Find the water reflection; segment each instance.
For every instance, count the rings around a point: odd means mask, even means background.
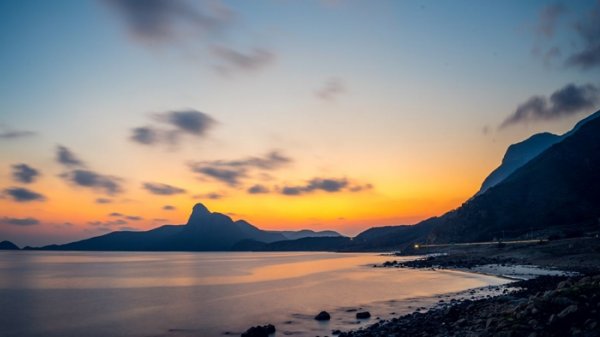
[[[384,261],[386,257],[369,254],[302,253],[135,253],[61,252],[2,252],[0,256],[0,322],[5,336],[184,336],[217,336],[226,331],[241,332],[251,325],[273,323],[287,331],[303,331],[301,335],[330,334],[332,328],[356,324],[351,315],[346,318],[339,308],[361,306],[370,308],[376,317],[390,309],[374,303],[396,300],[400,303],[409,298],[424,297],[492,284],[499,284],[506,281],[491,277],[456,272],[405,270],[374,268],[369,266]],[[311,317],[321,310],[340,311],[330,323],[318,325]]]

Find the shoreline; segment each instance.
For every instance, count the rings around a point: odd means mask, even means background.
[[[452,247],[428,251],[420,258],[404,261],[387,261],[378,268],[407,268],[458,271],[502,278],[513,281],[500,287],[507,289],[514,288],[496,296],[477,299],[455,300],[444,306],[433,307],[425,312],[418,311],[376,323],[364,328],[339,333],[338,337],[418,336],[525,336],[529,337],[550,336],[600,336],[600,267],[600,245],[598,240],[587,240],[584,245],[576,246],[582,240],[565,240],[548,246],[537,244],[506,249],[502,246],[476,247]],[[582,256],[588,259],[584,266],[571,264],[569,269],[563,267]],[[530,270],[519,277],[506,275],[505,270]],[[534,260],[550,262],[534,264]],[[548,254],[554,258],[548,260]]]

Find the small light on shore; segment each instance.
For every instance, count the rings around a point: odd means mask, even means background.
[[[415,244],[414,247],[415,249],[419,249],[419,244]]]

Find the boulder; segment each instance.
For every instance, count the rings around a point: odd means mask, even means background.
[[[364,312],[360,312],[356,313],[356,318],[359,319],[366,319],[371,317],[371,316],[370,312],[366,311]]]
[[[320,321],[327,321],[331,319],[331,317],[329,313],[325,311],[321,311],[318,315],[316,315],[314,319]]]

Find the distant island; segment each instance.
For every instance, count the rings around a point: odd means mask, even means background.
[[[3,241],[1,242],[0,243],[0,250],[19,250],[19,247],[13,243],[9,241]]]

